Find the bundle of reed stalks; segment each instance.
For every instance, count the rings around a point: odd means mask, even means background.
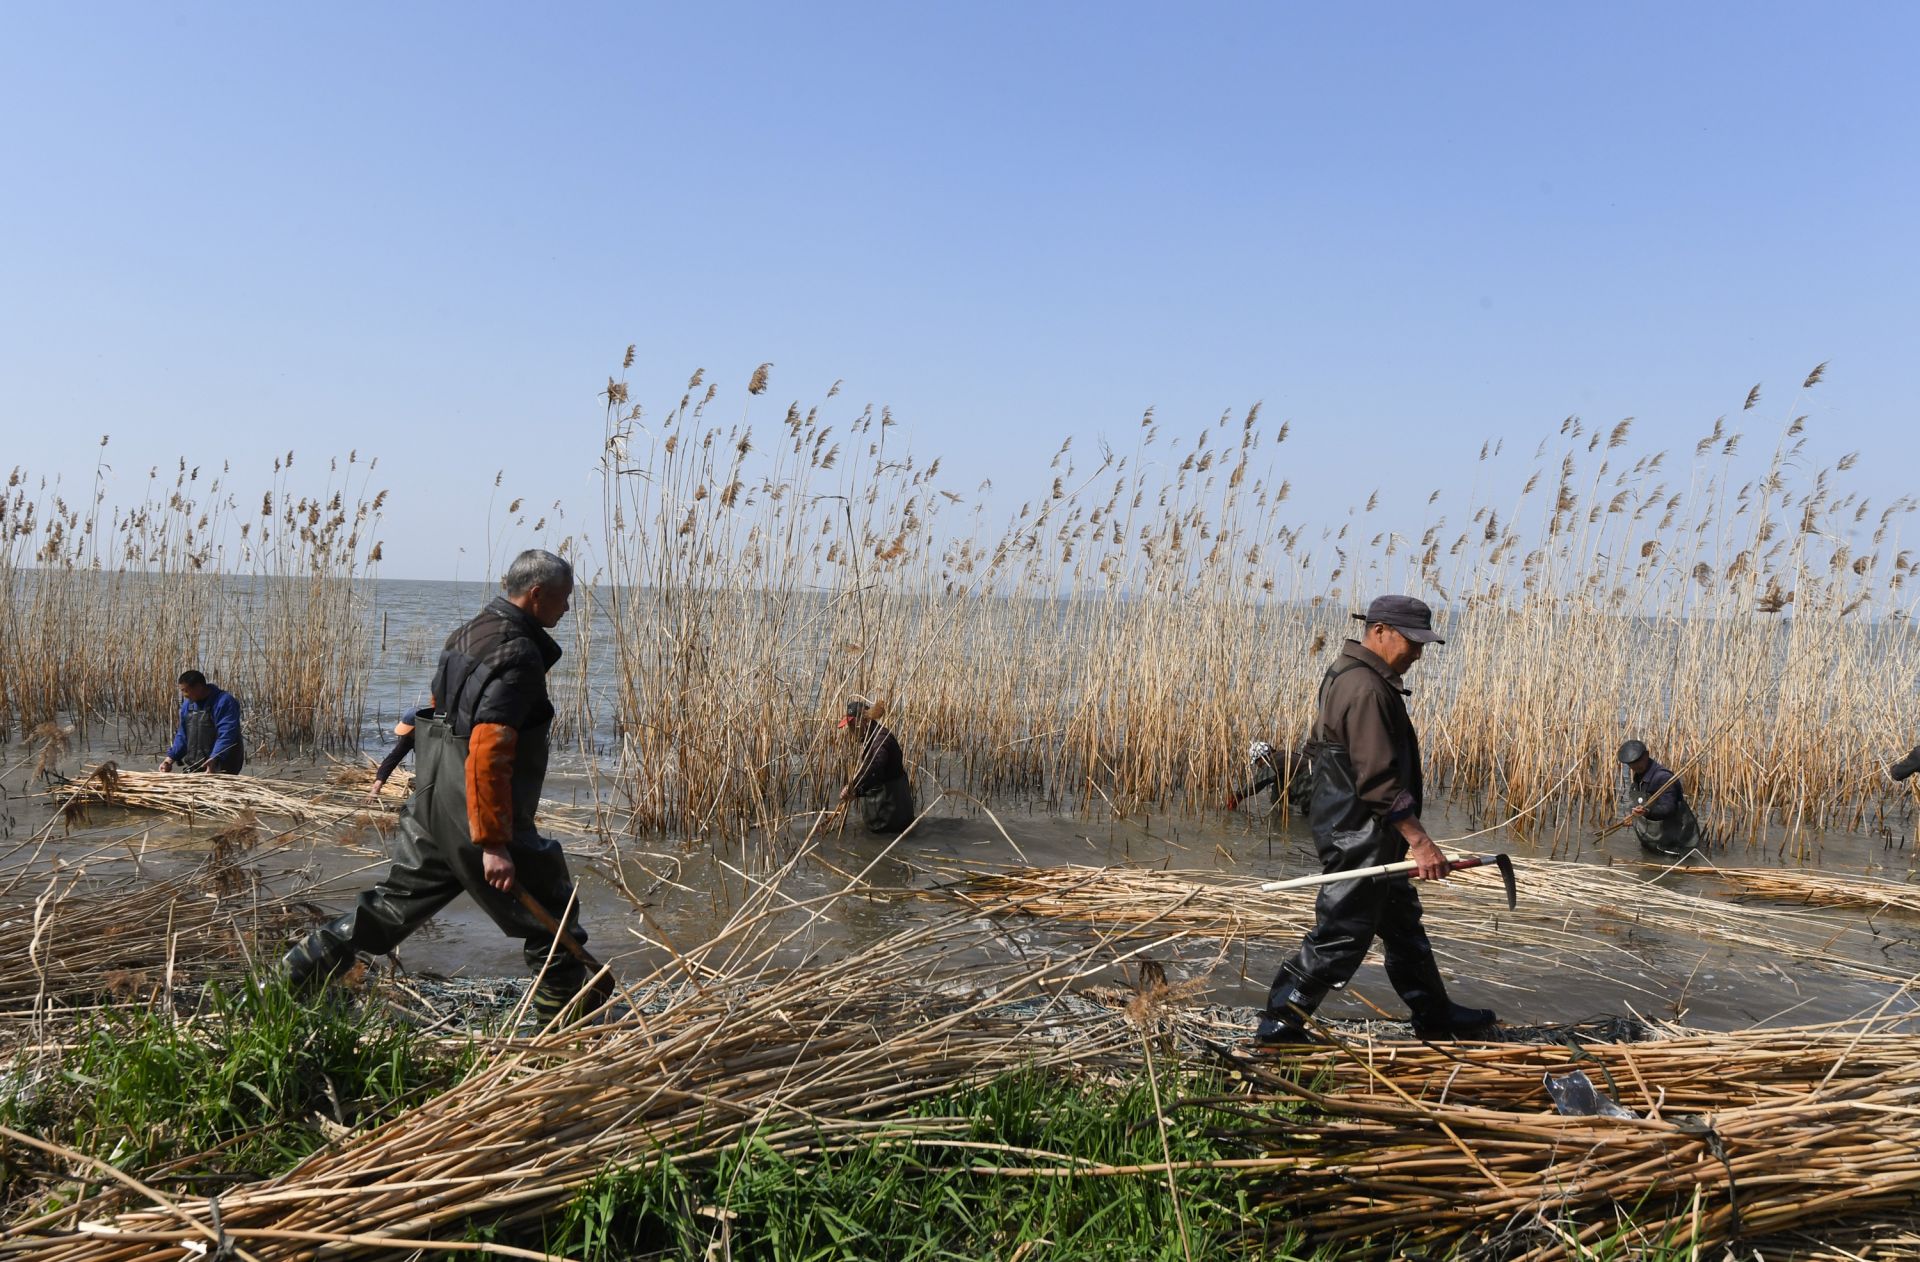
[[[233,821],[244,816],[277,816],[298,819],[341,819],[367,809],[366,803],[336,789],[242,775],[160,773],[125,770],[108,761],[86,771],[79,779],[54,784],[49,791],[70,815],[95,805],[155,811],[183,817]]]
[[[1458,1247],[1527,1262],[1586,1256],[1603,1245],[1705,1249],[1732,1240],[1807,1229],[1827,1221],[1906,1210],[1920,1192],[1920,1067],[1912,1058],[1912,1033],[1859,1024],[1570,1047],[1501,1044],[1333,1046],[1281,1060],[1237,1058],[1258,1102],[1303,1104],[1298,1116],[1275,1109],[1260,1141],[1265,1196],[1317,1241],[1337,1243],[1352,1256],[1395,1256],[1416,1248]],[[1542,1078],[1576,1070],[1637,1117],[1562,1116],[1555,1112]]]
[[[1790,901],[1812,906],[1920,913],[1920,885],[1798,869],[1750,868],[1714,868],[1713,876],[1738,886],[1744,895],[1773,900]]]
[[[333,822],[400,809],[412,789],[412,773],[397,772],[378,799],[371,800],[335,772],[321,785],[241,775],[189,774],[126,771],[109,762],[90,769],[78,779],[55,783],[48,792],[61,802],[61,810],[73,817],[91,806],[152,810],[188,819],[233,820],[262,815],[312,822]],[[579,807],[543,798],[539,810],[540,825],[550,831],[588,836],[601,830],[604,812],[596,807]]]
[[[368,762],[352,763],[336,762],[324,778],[328,786],[365,793],[374,786],[377,767]],[[411,793],[414,781],[414,773],[404,768],[395,768],[382,789],[382,798],[403,799]]]
[[[1626,867],[1528,858],[1520,861],[1520,907],[1509,911],[1488,868],[1449,877],[1448,891],[1428,890],[1422,904],[1443,955],[1448,941],[1479,941],[1496,946],[1548,953],[1558,969],[1591,974],[1623,946],[1617,940],[1637,926],[1793,958],[1879,982],[1901,983],[1909,974],[1888,960],[1871,927],[1849,918],[1736,904],[1675,890]],[[991,904],[1013,914],[1085,924],[1120,933],[1163,933],[1177,929],[1214,937],[1291,942],[1313,924],[1315,888],[1262,893],[1262,877],[1214,872],[1066,866],[975,871],[956,882],[924,890],[925,896]]]
[[[552,1211],[610,1165],[646,1168],[661,1162],[701,1163],[747,1138],[790,1157],[865,1144],[963,1138],[966,1119],[910,1116],[911,1106],[968,1081],[1022,1067],[1110,1061],[1136,1037],[1118,1020],[1064,1038],[1062,1008],[1049,1002],[1094,961],[1090,954],[1012,965],[962,964],[994,936],[968,915],[892,935],[834,962],[793,969],[773,963],[821,908],[771,894],[749,901],[726,932],[639,985],[669,998],[666,1009],[508,1043],[450,1092],[304,1162],[284,1176],[222,1192],[216,1213],[203,1203],[178,1203],[125,1179],[90,1199],[12,1225],[0,1257],[48,1262],[186,1258],[218,1246],[255,1260],[307,1257],[324,1244],[328,1256],[373,1256],[426,1247],[483,1222],[504,1230]],[[32,1146],[24,1136],[8,1133],[0,1147]]]

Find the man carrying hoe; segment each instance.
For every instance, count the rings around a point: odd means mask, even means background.
[[[1681,856],[1696,848],[1704,850],[1706,843],[1697,819],[1675,774],[1652,757],[1645,744],[1636,739],[1629,739],[1617,750],[1617,759],[1631,773],[1634,804],[1628,816],[1643,849],[1666,856]]]
[[[1449,873],[1447,860],[1420,821],[1423,785],[1418,740],[1406,708],[1402,677],[1430,643],[1445,643],[1432,629],[1429,606],[1404,594],[1377,597],[1359,618],[1367,625],[1362,640],[1349,640],[1321,682],[1312,741],[1313,792],[1309,817],[1318,853],[1328,874],[1413,859],[1421,879],[1444,879]],[[1254,1041],[1265,1046],[1310,1041],[1304,1023],[1331,990],[1343,987],[1357,971],[1376,935],[1383,941],[1387,978],[1411,1011],[1415,1033],[1424,1038],[1471,1032],[1494,1024],[1494,1011],[1460,1006],[1450,1000],[1422,922],[1422,905],[1407,876],[1334,882],[1320,887],[1315,922],[1298,951],[1278,970]]]
[[[394,866],[384,880],[360,896],[354,909],[313,933],[286,956],[282,967],[296,988],[323,982],[352,965],[357,953],[385,954],[464,890],[510,937],[521,938],[527,967],[539,978],[533,994],[533,1013],[543,1023],[562,1013],[587,981],[587,970],[520,901],[518,890],[530,896],[578,945],[586,940],[571,902],[574,888],[560,844],[537,833],[535,815],[549,758],[548,733],[554,714],[545,677],[562,652],[548,632],[569,610],[574,575],[568,562],[550,552],[530,549],[516,557],[502,581],[503,593],[448,639],[431,687],[440,709],[416,716],[416,775],[413,793],[399,814]]]
[[[238,775],[245,763],[245,749],[241,726],[241,706],[233,695],[209,683],[202,671],[190,669],[182,673],[177,680],[181,700],[176,734],[159,768],[163,772],[172,771],[176,765],[187,771]]]

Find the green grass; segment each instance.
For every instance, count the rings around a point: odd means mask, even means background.
[[[318,1117],[346,1126],[363,1125],[456,1079],[466,1058],[420,1039],[406,1027],[332,997],[299,1000],[279,984],[242,983],[235,989],[208,988],[198,1012],[186,1020],[164,1011],[107,1014],[89,1027],[37,1091],[0,1095],[0,1120],[135,1172],[188,1161],[198,1184],[271,1175],[291,1166],[326,1142]]]
[[[667,1164],[607,1170],[549,1224],[543,1244],[549,1251],[596,1262],[647,1256],[700,1257],[723,1231],[731,1258],[787,1262],[882,1258],[903,1262],[1020,1257],[1107,1262],[1217,1257],[1230,1247],[1273,1258],[1300,1257],[1284,1229],[1247,1198],[1253,1186],[1229,1172],[1193,1171],[1177,1174],[1178,1214],[1164,1174],[1079,1178],[1004,1177],[968,1172],[966,1166],[1060,1164],[1022,1154],[928,1144],[878,1142],[795,1160],[748,1141],[697,1170]],[[968,1142],[1073,1154],[1082,1161],[1128,1165],[1241,1156],[1223,1116],[1196,1109],[1168,1113],[1165,1149],[1146,1080],[1119,1089],[1032,1071],[962,1090],[923,1106],[919,1115],[962,1118]],[[1181,1086],[1207,1095],[1208,1082],[1192,1079]]]

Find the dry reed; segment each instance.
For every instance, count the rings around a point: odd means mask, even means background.
[[[1530,478],[1485,447],[1482,490],[1464,502],[1436,491],[1416,529],[1367,505],[1325,529],[1287,522],[1286,427],[1249,412],[1178,435],[1149,412],[1128,451],[1105,445],[1086,459],[1068,442],[1004,528],[939,479],[940,462],[911,453],[890,413],[825,401],[763,415],[751,393],[733,422],[716,418],[720,390],[697,373],[676,403],[645,414],[622,379],[607,387],[600,580],[591,598],[609,622],[622,769],[612,785],[638,827],[687,834],[741,830],[823,801],[845,776],[852,752],[834,740],[833,721],[846,694],[884,697],[921,783],[972,795],[1020,796],[1045,807],[1126,811],[1215,802],[1237,777],[1248,736],[1297,741],[1307,725],[1314,686],[1368,596],[1398,588],[1435,602],[1449,640],[1413,676],[1433,787],[1497,816],[1565,781],[1552,811],[1588,821],[1614,817],[1621,783],[1613,752],[1624,735],[1639,736],[1672,765],[1693,757],[1688,790],[1720,835],[1755,843],[1770,820],[1796,827],[1875,824],[1889,797],[1874,754],[1910,744],[1912,708],[1884,683],[1920,669],[1900,527],[1911,498],[1875,508],[1842,488],[1845,468],[1807,469],[1805,417],[1786,410],[1772,459],[1750,468],[1723,423],[1678,458],[1639,446],[1629,424],[1594,430],[1572,417],[1536,453]]]
[[[278,941],[299,919],[285,898],[264,893],[249,855],[257,833],[244,819],[218,836],[206,860],[184,876],[154,880],[138,872],[117,878],[94,876],[87,867],[52,875],[30,887],[11,879],[0,893],[0,1017],[38,1017],[104,1002],[142,1002],[171,993],[174,989],[250,966],[253,943]]]
[[[235,775],[127,771],[109,762],[90,769],[78,779],[54,783],[48,790],[68,815],[77,816],[94,806],[159,812],[183,818],[228,821],[256,815],[306,821],[333,822],[396,812],[406,801],[412,785],[412,774],[399,771],[377,799],[368,800],[364,789],[371,786],[371,771],[364,777],[336,771],[320,784]],[[603,822],[601,810],[543,800],[539,809],[541,826],[549,831],[577,835],[597,834]]]
[[[255,753],[280,747],[358,743],[369,638],[366,581],[379,558],[378,528],[387,493],[370,487],[375,461],[330,461],[315,490],[295,481],[293,452],[277,460],[254,515],[240,508],[226,468],[208,477],[182,459],[173,471],[150,470],[140,503],[115,503],[104,438],[91,485],[81,490],[15,468],[0,495],[0,737],[69,714],[83,724],[113,715],[141,736],[170,737],[178,700],[173,682],[185,668],[198,668],[244,701],[246,734]]]
[[[1730,1241],[1808,1230],[1830,1220],[1906,1212],[1920,1193],[1920,1123],[1911,1103],[1920,1087],[1910,1032],[1831,1026],[1568,1048],[1506,1044],[1370,1045],[1315,1050],[1279,1063],[1236,1058],[1258,1101],[1307,1105],[1298,1118],[1277,1113],[1262,1148],[1264,1193],[1315,1241],[1340,1244],[1352,1256],[1398,1256],[1408,1249],[1445,1246],[1529,1262],[1591,1256],[1603,1246],[1705,1250]],[[1630,1119],[1558,1115],[1542,1084],[1543,1076],[1577,1070],[1639,1115]]]
[[[1520,950],[1560,974],[1604,974],[1608,961],[1638,927],[1661,931],[1679,940],[1699,939],[1811,963],[1875,982],[1901,984],[1909,976],[1887,959],[1872,926],[1851,917],[1827,917],[1800,911],[1736,905],[1664,887],[1631,869],[1549,860],[1521,860],[1518,866],[1520,906],[1509,911],[1498,879],[1478,870],[1454,875],[1445,890],[1424,895],[1425,919],[1443,956],[1452,954],[1451,942],[1476,941],[1496,950]],[[1203,872],[1081,867],[1017,868],[970,874],[957,882],[920,892],[920,896],[954,899],[1002,913],[1086,925],[1123,937],[1137,931],[1154,935],[1177,929],[1218,939],[1255,939],[1292,945],[1314,921],[1314,888],[1262,893],[1259,877]]]
[[[323,1243],[331,1256],[378,1256],[458,1234],[471,1222],[510,1227],[553,1211],[611,1164],[701,1163],[748,1137],[779,1154],[797,1156],[859,1145],[964,1139],[966,1118],[909,1117],[910,1107],[967,1082],[1020,1068],[1114,1060],[1134,1039],[1119,1021],[1065,1038],[1067,1020],[1050,1001],[1095,961],[1092,952],[1048,962],[982,966],[961,961],[993,937],[968,915],[908,930],[834,961],[794,970],[775,963],[791,937],[832,900],[800,905],[764,885],[723,933],[639,985],[667,1007],[502,1045],[453,1091],[313,1157],[276,1179],[230,1189],[219,1196],[217,1229],[206,1204],[176,1202],[125,1177],[91,1198],[12,1225],[0,1256],[36,1261],[185,1258],[217,1240],[254,1259],[305,1257]],[[25,1153],[31,1138],[7,1132],[1,1139]]]

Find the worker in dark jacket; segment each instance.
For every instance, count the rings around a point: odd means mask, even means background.
[[[430,705],[411,712],[394,726],[395,743],[376,768],[373,782],[365,796],[370,801],[379,797],[388,781],[401,762],[415,750],[417,724],[432,717],[435,707]]]
[[[898,834],[917,817],[911,786],[901,748],[893,733],[876,719],[871,703],[858,698],[849,701],[838,725],[856,742],[860,752],[854,777],[842,789],[839,800],[844,803],[856,797],[861,799],[865,826],[875,834]]]
[[[1450,872],[1446,858],[1422,824],[1423,786],[1418,739],[1406,708],[1402,677],[1430,643],[1445,643],[1432,629],[1429,606],[1409,596],[1377,597],[1360,618],[1366,625],[1363,640],[1349,640],[1321,682],[1313,738],[1313,793],[1309,817],[1317,850],[1328,874],[1413,859],[1421,879],[1444,879]],[[1422,922],[1422,905],[1407,876],[1335,882],[1319,887],[1315,922],[1298,951],[1278,970],[1255,1039],[1262,1045],[1308,1041],[1304,1022],[1331,990],[1344,986],[1357,971],[1376,935],[1383,941],[1387,978],[1411,1011],[1415,1032],[1424,1038],[1469,1032],[1494,1023],[1492,1010],[1462,1007],[1450,1000]]]
[[[1283,796],[1292,812],[1303,813],[1307,811],[1312,793],[1311,761],[1306,750],[1277,747],[1265,740],[1254,740],[1248,748],[1249,779],[1229,789],[1226,808],[1233,811],[1245,800],[1271,789],[1277,804]]]
[[[1634,802],[1629,817],[1643,849],[1667,856],[1683,855],[1694,849],[1704,849],[1706,843],[1696,816],[1686,800],[1683,788],[1673,773],[1651,757],[1645,745],[1637,739],[1629,739],[1618,748],[1617,759],[1631,771]]]
[[[176,734],[159,768],[164,772],[179,767],[185,771],[238,774],[246,764],[240,703],[233,695],[209,683],[201,670],[186,670],[177,680],[181,700]]]
[[[1889,775],[1896,782],[1904,781],[1920,770],[1920,746],[1917,746],[1901,760],[1888,768]]]
[[[515,559],[502,582],[504,593],[448,638],[432,686],[440,708],[415,726],[417,769],[414,791],[399,815],[393,868],[350,912],[316,931],[286,956],[285,971],[296,985],[309,984],[347,969],[358,954],[384,955],[463,891],[471,896],[506,934],[522,940],[524,959],[537,978],[532,1010],[543,1023],[563,1013],[587,980],[586,970],[518,899],[523,890],[579,944],[584,942],[568,868],[559,843],[538,834],[535,817],[549,757],[548,733],[554,714],[545,678],[562,651],[547,632],[568,612],[573,585],[571,565],[551,552],[529,550]]]

